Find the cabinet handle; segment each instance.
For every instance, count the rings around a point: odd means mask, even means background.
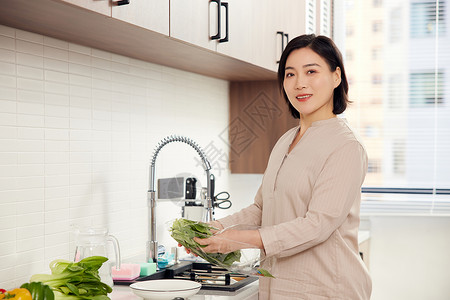
[[[130,3],[130,0],[121,0],[113,2],[113,5],[118,6],[126,5]]]
[[[277,35],[281,35],[281,54],[284,50],[284,32],[280,31],[277,31]],[[281,61],[277,60],[277,64],[278,63]]]
[[[221,6],[224,6],[226,11],[226,34],[224,38],[219,40],[220,43],[224,42],[228,42],[229,40],[229,17],[228,2],[225,2],[221,3]]]
[[[210,4],[212,2],[217,3],[218,11],[218,18],[218,31],[216,35],[210,37],[212,41],[213,40],[220,39],[221,33],[221,0],[210,0]]]
[[[283,53],[285,47],[284,42],[286,38],[286,46],[289,41],[289,37],[288,33],[284,33],[283,31],[277,31],[277,35],[281,35],[281,53]],[[278,59],[277,63],[281,62]]]

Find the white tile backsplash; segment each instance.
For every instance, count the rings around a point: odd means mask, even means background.
[[[72,259],[74,248],[72,224],[101,225],[107,227],[119,240],[124,258],[145,252],[148,222],[147,209],[148,169],[153,150],[161,139],[172,134],[186,135],[196,141],[203,148],[212,146],[228,154],[226,143],[218,136],[228,127],[228,82],[182,71],[8,27],[0,25],[0,99],[0,287],[13,288],[28,280],[32,274],[48,272],[48,263],[55,258]],[[158,178],[187,174],[196,176],[200,182],[205,181],[204,173],[194,150],[185,145],[175,143],[165,148],[158,156],[156,174]],[[158,241],[169,246],[176,245],[169,236],[164,222],[180,216],[181,208],[174,203],[160,203],[158,207]],[[213,170],[218,186],[226,190],[231,182],[226,160],[211,162],[214,166],[222,163],[220,173]],[[250,194],[257,190],[253,187]]]
[[[15,51],[11,50],[5,49],[0,48],[0,61],[5,62],[11,63],[15,63]],[[1,36],[0,38],[1,40]]]
[[[32,79],[17,77],[17,88],[21,90],[31,91],[42,92],[44,91],[44,82],[41,80]]]
[[[36,103],[45,103],[45,97],[43,92],[41,91],[35,92],[37,91],[17,90],[17,100],[21,102]]]
[[[4,49],[15,50],[15,41],[14,37],[11,37],[0,35],[0,48]]]
[[[49,70],[57,71],[62,72],[66,72],[66,74],[69,70],[69,65],[66,59],[64,61],[51,58],[44,58],[43,62],[44,68],[44,69]]]
[[[17,42],[23,41],[27,41],[39,44],[43,44],[44,38],[43,36],[38,34],[26,31],[20,30],[16,30],[15,35]]]
[[[33,67],[42,68],[44,64],[44,58],[41,56],[37,56],[32,54],[16,52],[16,61],[17,65],[23,65]]]
[[[23,53],[31,54],[34,55],[39,56],[43,56],[44,51],[44,47],[41,42],[40,44],[23,40],[16,39],[16,51]]]
[[[4,113],[16,113],[17,111],[17,104],[15,101],[5,100],[0,100],[0,111],[2,111]]]
[[[9,75],[15,75],[16,73],[16,66],[14,63],[6,62],[0,62],[0,74]]]

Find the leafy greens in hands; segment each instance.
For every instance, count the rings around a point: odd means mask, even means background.
[[[217,253],[205,253],[201,248],[206,246],[196,243],[193,237],[206,238],[213,236],[212,230],[217,231],[219,230],[206,223],[183,219],[176,219],[173,223],[170,229],[171,235],[175,240],[186,248],[191,250],[195,254],[215,265],[228,269],[233,269],[232,267],[233,263],[241,261],[241,251],[239,250],[227,254]],[[259,275],[259,276],[275,278],[268,270],[261,268],[256,268],[254,271],[254,275]]]
[[[203,246],[194,241],[194,237],[203,238],[207,238],[213,236],[212,230],[219,230],[206,223],[183,219],[176,219],[173,223],[171,229],[171,235],[175,240],[186,248],[191,250],[194,253],[212,264],[227,268],[229,268],[234,262],[239,261],[241,257],[241,253],[239,250],[225,254],[219,253],[206,253],[201,250]]]

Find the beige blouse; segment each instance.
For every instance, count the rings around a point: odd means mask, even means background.
[[[371,290],[371,280],[367,270],[359,255],[358,244],[358,233],[361,196],[361,187],[367,171],[367,154],[361,143],[344,119],[333,118],[314,122],[289,154],[288,150],[299,128],[293,128],[282,136],[273,149],[260,187],[252,205],[230,216],[219,220],[224,227],[239,224],[259,225],[264,248],[261,254],[263,268],[268,269],[276,278],[260,278],[260,286],[259,299],[279,300],[284,299],[320,299],[365,300],[370,298]]]

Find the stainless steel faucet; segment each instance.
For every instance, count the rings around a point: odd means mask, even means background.
[[[172,135],[164,138],[160,141],[155,149],[151,162],[149,180],[148,203],[149,226],[148,231],[149,239],[147,243],[146,256],[147,263],[151,258],[153,262],[157,262],[158,243],[156,239],[156,222],[155,209],[156,205],[155,174],[155,164],[157,156],[162,148],[166,145],[172,142],[183,142],[194,148],[199,155],[202,161],[203,167],[206,173],[207,181],[207,191],[205,207],[205,212],[203,220],[205,222],[213,221],[213,211],[211,190],[210,177],[210,172],[211,166],[203,150],[191,139],[183,136]]]

